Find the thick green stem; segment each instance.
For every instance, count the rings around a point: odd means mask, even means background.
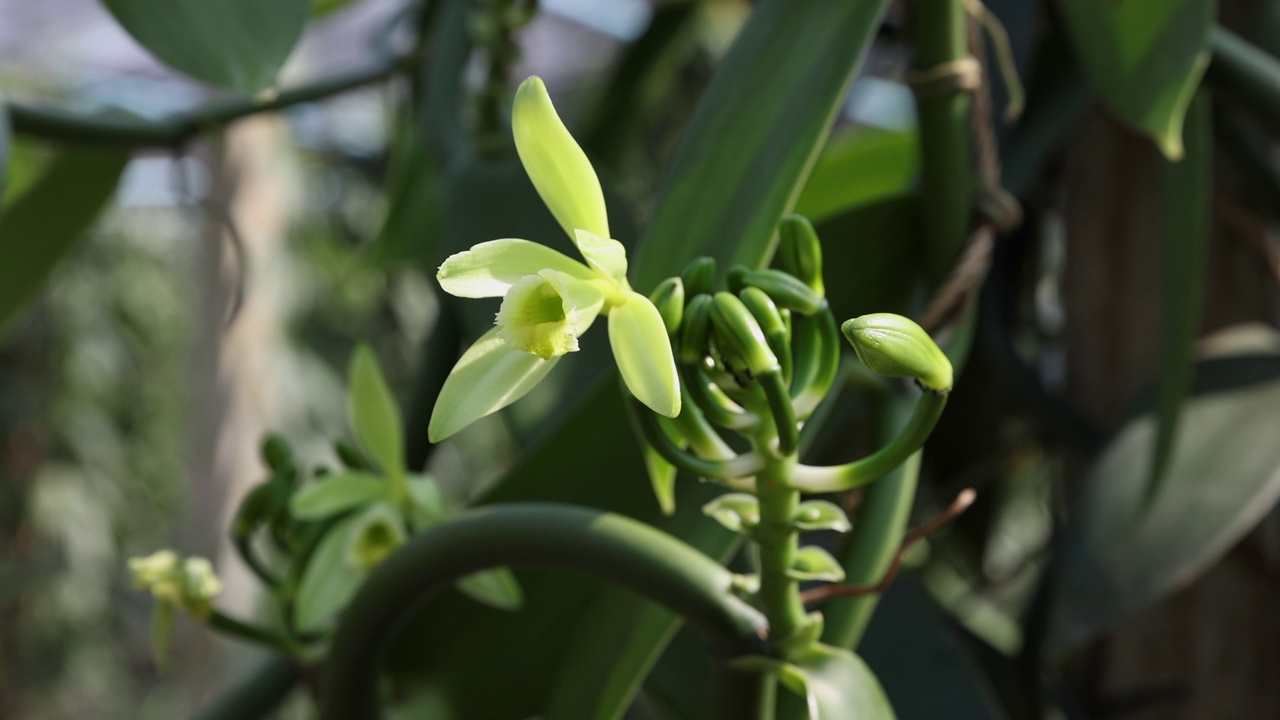
[[[911,418],[893,440],[872,455],[849,464],[832,467],[797,466],[793,474],[793,485],[807,492],[839,492],[871,483],[900,465],[922,446],[939,419],[947,401],[947,395],[926,391],[922,395]]]
[[[411,61],[404,58],[395,58],[378,65],[335,75],[295,89],[284,91],[266,101],[241,96],[212,102],[201,108],[160,120],[121,119],[47,108],[10,104],[8,108],[13,133],[63,142],[136,147],[177,147],[209,129],[222,127],[245,117],[260,113],[276,111],[295,105],[319,100],[387,79],[405,67]]]
[[[498,566],[538,566],[580,570],[625,586],[683,616],[706,640],[720,661],[761,651],[765,622],[760,613],[732,593],[732,574],[718,563],[676,539],[642,523],[618,515],[564,505],[533,503],[494,507],[468,513],[451,522],[428,529],[400,548],[371,574],[341,617],[324,670],[321,694],[323,719],[374,718],[378,717],[378,675],[381,655],[402,623],[431,594],[474,572]]]
[[[760,566],[760,597],[769,620],[771,645],[775,650],[784,646],[805,623],[806,613],[799,595],[799,583],[791,574],[799,544],[798,532],[794,524],[794,517],[801,493],[786,483],[786,469],[772,464],[767,470],[756,478],[760,510],[760,522],[755,531],[754,538],[758,546]]]
[[[284,636],[257,626],[246,623],[224,614],[217,610],[213,610],[205,620],[210,627],[227,636],[234,637],[249,642],[272,648],[286,654],[290,654],[294,651],[291,642]]]
[[[925,208],[921,218],[926,245],[930,278],[935,284],[945,278],[962,249],[969,231],[972,190],[969,119],[970,97],[959,81],[951,87],[932,82],[917,88],[917,96],[922,168],[922,198]],[[964,0],[915,0],[908,4],[914,46],[916,71],[927,77],[969,57],[967,23]]]

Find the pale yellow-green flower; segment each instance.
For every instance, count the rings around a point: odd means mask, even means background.
[[[130,558],[128,564],[136,588],[149,591],[156,600],[181,610],[197,618],[206,618],[211,611],[211,600],[223,591],[223,585],[207,558],[191,557],[184,560],[171,550],[161,550],[149,556]]]
[[[601,314],[608,316],[608,332],[616,364],[630,392],[654,411],[672,418],[680,412],[680,391],[670,341],[660,313],[648,298],[634,291],[628,283],[625,248],[610,236],[605,203],[599,181],[587,158],[558,117],[541,80],[532,76],[517,89],[512,121],[517,153],[537,192],[583,256],[585,264],[543,245],[520,239],[501,239],[483,243],[448,258],[437,273],[441,288],[455,296],[471,298],[503,297],[494,327],[466,351],[445,382],[429,423],[429,438],[435,443],[522,397],[546,376],[561,356],[579,349],[579,339]]]

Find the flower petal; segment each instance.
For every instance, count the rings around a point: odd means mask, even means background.
[[[515,348],[547,359],[579,350],[578,339],[593,323],[604,303],[604,297],[592,283],[575,279],[551,269],[546,269],[535,275],[526,276],[512,286],[504,298],[496,318],[500,338]]]
[[[475,245],[470,250],[455,254],[446,259],[439,269],[437,278],[442,288],[454,296],[471,298],[502,297],[517,280],[548,268],[582,279],[590,279],[593,275],[588,267],[551,248],[527,240],[511,238],[490,241]]]
[[[537,356],[517,349],[504,342],[498,335],[498,329],[494,328],[484,335],[464,353],[447,378],[435,405],[428,429],[430,442],[438,442],[456,433],[473,422],[510,404],[524,395],[546,376],[559,358],[544,360]]]
[[[635,292],[628,292],[626,302],[612,308],[609,313],[609,336],[616,363],[628,388],[635,397],[659,414],[674,418],[679,414],[681,405],[679,385],[672,349],[661,315],[649,299]]]
[[[572,137],[555,111],[542,80],[535,76],[527,79],[519,86],[514,99],[512,123],[515,145],[524,167],[541,198],[571,238],[580,227],[605,238],[610,236],[603,193],[596,174],[585,154]]]
[[[625,247],[617,240],[600,236],[584,229],[576,229],[573,234],[575,244],[590,266],[605,274],[624,287],[629,287],[626,282],[627,262]]]

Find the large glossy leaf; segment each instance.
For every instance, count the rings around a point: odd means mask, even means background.
[[[11,139],[7,108],[4,103],[0,101],[0,199],[4,199],[8,171],[9,157],[9,150]]]
[[[118,180],[129,158],[128,154],[119,150],[67,150],[56,156],[37,180],[17,197],[11,198],[0,211],[0,331],[37,294],[56,266],[87,230],[114,192]]]
[[[856,67],[869,46],[887,3],[883,0],[835,4],[817,0],[758,2],[748,23],[726,57],[698,107],[666,177],[663,196],[633,266],[638,289],[647,290],[697,255],[714,256],[724,269],[731,262],[757,266],[768,258],[778,219],[793,206]]]
[[[1193,344],[1200,327],[1201,305],[1206,270],[1204,261],[1210,234],[1210,205],[1212,178],[1212,137],[1209,98],[1202,92],[1194,101],[1188,113],[1186,155],[1181,162],[1167,163],[1163,171],[1164,265],[1163,284],[1162,371],[1157,405],[1158,425],[1148,489],[1149,496],[1158,493],[1167,472],[1177,438],[1182,404],[1190,388],[1194,357]]]
[[[308,17],[312,0],[102,0],[118,22],[144,47],[169,66],[192,77],[209,83],[252,93],[271,87],[279,70],[296,42]]]
[[[1217,560],[1273,506],[1280,494],[1280,418],[1280,382],[1275,376],[1276,356],[1235,359],[1227,384],[1218,376],[1225,361],[1206,362],[1196,370],[1201,393],[1185,404],[1168,475],[1147,509],[1143,501],[1156,431],[1153,415],[1145,415],[1126,425],[1085,478],[1077,524],[1069,529],[1058,582],[1050,646],[1060,652],[1070,650],[1189,583]],[[1251,376],[1270,378],[1260,383],[1240,386],[1241,372],[1258,363],[1271,366],[1271,372]]]
[[[1170,159],[1180,159],[1183,153],[1182,129],[1185,112],[1209,61],[1208,41],[1215,10],[1215,0],[1060,0],[1060,5],[1075,46],[1087,73],[1107,104],[1123,121],[1150,136]]]
[[[960,636],[923,590],[906,580],[898,580],[887,591],[857,651],[879,679],[891,704],[900,720],[933,720],[938,717],[953,720],[1000,720],[1006,716],[975,659],[968,652]]]

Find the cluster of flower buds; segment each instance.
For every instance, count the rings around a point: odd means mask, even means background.
[[[211,600],[223,591],[223,585],[208,559],[197,557],[181,558],[174,550],[159,550],[149,556],[130,558],[128,566],[136,588],[149,591],[157,601],[184,612],[197,619],[207,618],[211,611]]]

